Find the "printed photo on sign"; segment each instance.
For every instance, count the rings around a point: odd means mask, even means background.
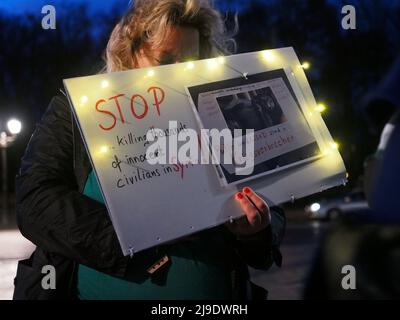
[[[236,149],[231,145],[221,143],[222,147],[218,150],[211,150],[214,154],[218,153],[221,160],[218,171],[222,174],[222,185],[239,183],[309,161],[318,157],[321,153],[316,140],[311,131],[292,86],[289,81],[285,69],[280,69],[246,76],[247,78],[241,77],[195,86],[188,86],[187,90],[191,98],[193,108],[202,128],[223,130],[227,128],[231,130],[234,140],[233,144],[243,144],[242,149]],[[234,150],[245,150],[245,143],[254,143],[254,171],[249,175],[239,175],[235,173],[236,166]],[[227,152],[232,159],[232,164],[226,164],[222,160]],[[254,136],[245,135],[246,129],[254,129]],[[240,129],[242,133],[239,137],[234,135],[235,129]]]
[[[233,134],[233,129],[253,129],[257,131],[272,127],[286,122],[287,120],[279,104],[270,87],[266,87],[260,89],[224,96],[217,97],[216,99],[229,129],[231,129]]]

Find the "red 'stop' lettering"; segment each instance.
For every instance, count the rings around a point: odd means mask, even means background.
[[[101,124],[98,126],[103,130],[108,131],[113,129],[116,125],[119,119],[123,125],[126,121],[125,120],[127,116],[126,111],[126,106],[124,110],[124,102],[118,99],[125,96],[125,94],[119,94],[108,98],[109,101],[113,100],[117,111],[113,113],[112,111],[108,110],[100,109],[100,105],[105,103],[107,101],[105,99],[101,99],[97,101],[95,108],[97,112],[104,114],[112,118],[112,124],[108,126]],[[148,115],[149,111],[149,104],[145,97],[139,94],[132,94],[130,101],[130,112],[133,117],[140,120],[144,118]],[[150,94],[150,99],[153,100],[152,104],[155,108],[156,113],[159,117],[161,114],[160,108],[165,99],[165,93],[163,89],[155,86],[148,87],[147,93]],[[141,105],[144,109],[142,113],[138,112],[137,105]],[[138,100],[142,100],[143,104],[138,101]]]

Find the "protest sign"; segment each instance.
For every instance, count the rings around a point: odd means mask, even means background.
[[[126,255],[221,224],[242,214],[233,197],[243,183],[250,186],[264,198],[270,206],[309,195],[346,182],[345,166],[334,142],[319,113],[315,111],[316,103],[302,67],[292,47],[154,67],[63,80],[76,119],[78,123],[107,207],[123,251]],[[254,135],[240,137],[240,143],[247,140],[253,147],[254,170],[249,174],[240,174],[234,164],[207,164],[179,161],[184,153],[179,147],[185,142],[178,139],[192,130],[213,129],[254,129]],[[168,141],[168,146],[156,146],[154,141]],[[167,159],[165,163],[156,163],[163,155]]]

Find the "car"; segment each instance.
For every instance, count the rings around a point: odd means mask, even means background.
[[[360,191],[355,191],[357,192],[352,192],[342,197],[328,199],[324,199],[318,202],[315,202],[305,207],[305,210],[311,219],[326,220],[332,220],[338,218],[344,214],[361,212],[368,211],[369,207],[364,195],[364,193]]]

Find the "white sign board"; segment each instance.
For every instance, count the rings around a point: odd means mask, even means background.
[[[221,224],[242,214],[233,198],[235,193],[244,183],[252,187],[271,205],[275,205],[322,191],[346,183],[346,171],[341,157],[334,142],[319,113],[315,111],[316,103],[307,79],[292,47],[177,64],[63,80],[75,116],[78,123],[105,201],[124,254],[128,255],[165,242]],[[216,168],[213,164],[184,164],[176,163],[154,165],[148,164],[146,150],[152,144],[145,138],[149,130],[161,129],[167,137],[189,128],[199,131],[205,128],[245,128],[256,126],[254,137],[254,152],[255,170],[251,176],[237,176],[229,165]],[[170,121],[176,121],[176,129],[169,128]],[[258,107],[256,117],[252,112]]]

